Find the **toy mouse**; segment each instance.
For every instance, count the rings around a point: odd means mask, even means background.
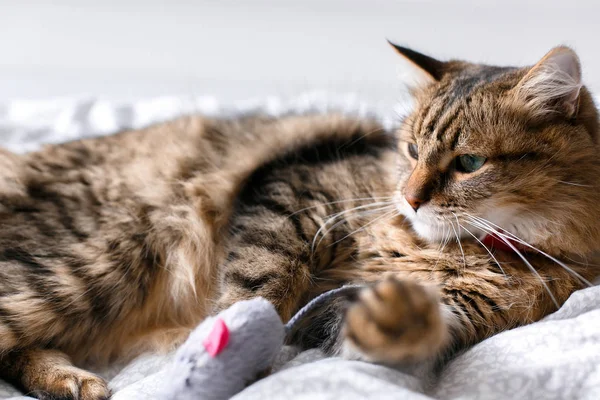
[[[345,286],[322,294],[314,299],[301,309],[285,326],[272,304],[263,298],[258,298],[239,302],[215,316],[206,318],[191,334],[187,340],[178,350],[172,365],[166,370],[163,398],[180,400],[205,399],[215,400],[228,399],[259,378],[264,372],[268,372],[274,360],[281,350],[288,334],[313,310],[333,299],[351,292],[356,293],[359,287],[355,286]]]

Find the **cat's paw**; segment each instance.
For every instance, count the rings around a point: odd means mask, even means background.
[[[29,394],[33,395],[42,400],[105,400],[110,398],[111,394],[106,382],[101,378],[93,374],[72,366],[57,366],[57,368],[44,375],[39,376],[28,383]]]
[[[439,297],[436,292],[415,282],[389,278],[362,291],[358,299],[347,311],[344,331],[346,344],[351,349],[370,361],[392,363],[416,362],[427,359],[439,353],[448,336],[448,329],[443,319]]]

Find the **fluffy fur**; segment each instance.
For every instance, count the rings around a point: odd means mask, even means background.
[[[371,288],[346,301],[337,301],[316,313],[293,336],[303,346],[320,346],[331,353],[348,352],[373,361],[407,365],[440,360],[457,348],[474,343],[497,332],[540,319],[558,307],[574,291],[599,274],[593,258],[600,245],[600,202],[597,111],[581,80],[578,57],[568,47],[555,48],[535,66],[523,68],[483,66],[460,61],[442,62],[396,45],[398,51],[427,74],[428,83],[414,90],[416,108],[402,120],[398,132],[388,132],[375,121],[358,120],[333,114],[212,120],[194,116],[136,131],[51,146],[26,156],[0,152],[0,349],[2,374],[40,398],[99,399],[110,395],[102,380],[70,364],[111,362],[150,349],[168,349],[180,343],[203,318],[240,300],[261,296],[273,303],[284,321],[310,299],[328,289],[348,283],[374,283]],[[470,174],[459,169],[456,157],[467,154],[485,157],[485,165]],[[514,253],[483,247],[482,238],[491,232],[514,246]],[[421,206],[414,210],[405,197],[417,195]],[[418,160],[407,150],[410,143],[418,147]]]

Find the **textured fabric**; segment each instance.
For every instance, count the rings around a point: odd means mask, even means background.
[[[445,368],[437,384],[426,390],[418,380],[392,369],[360,362],[325,358],[316,351],[305,352],[287,362],[295,353],[286,347],[277,362],[279,371],[247,388],[234,398],[238,399],[361,399],[365,398],[424,399],[431,398],[454,399],[600,399],[600,286],[576,292],[559,311],[540,322],[497,335],[479,344],[458,357]],[[199,112],[209,115],[223,115],[259,111],[274,115],[294,110],[300,111],[338,109],[357,115],[376,115],[387,125],[391,125],[398,114],[382,106],[368,106],[360,102],[356,96],[336,96],[312,94],[288,100],[270,99],[240,103],[230,107],[222,106],[214,98],[162,98],[126,104],[118,104],[89,100],[17,101],[0,106],[0,143],[12,150],[22,152],[38,148],[41,143],[54,142],[105,134],[129,128],[136,128],[191,112]],[[102,373],[110,382],[116,400],[158,399],[174,356],[143,355],[126,366],[116,366]],[[0,398],[27,399],[9,385],[0,383]],[[401,104],[398,111],[406,108]]]

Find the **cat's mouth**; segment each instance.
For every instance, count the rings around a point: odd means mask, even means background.
[[[505,226],[515,227],[508,223],[513,213],[497,208],[492,212],[471,213],[463,211],[457,212],[436,210],[432,205],[425,206],[416,211],[411,208],[406,202],[401,200],[396,202],[398,209],[408,220],[419,237],[430,243],[435,244],[469,240],[478,242],[487,247],[509,252],[517,250],[526,252],[528,243],[507,230]],[[486,217],[481,217],[482,213]]]
[[[463,229],[458,217],[449,213],[445,215],[435,211],[430,205],[426,205],[420,208],[417,212],[409,205],[403,196],[396,196],[395,203],[398,210],[411,224],[413,229],[419,237],[430,243],[438,243],[466,239],[470,236],[467,229]],[[475,234],[481,240],[485,235],[478,232]]]

